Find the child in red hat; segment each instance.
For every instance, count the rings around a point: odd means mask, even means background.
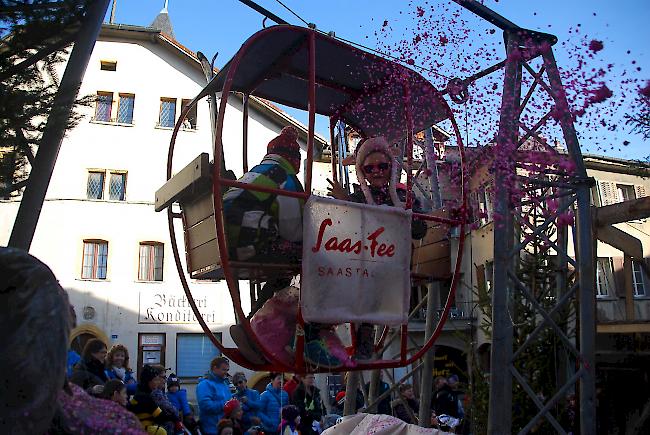
[[[233,429],[233,435],[243,435],[244,432],[241,420],[243,413],[240,401],[236,399],[230,399],[225,403],[224,408],[224,418],[220,420],[217,427],[219,431],[222,427],[227,426],[231,426]]]
[[[302,247],[302,213],[304,205],[303,199],[279,195],[236,187],[232,187],[223,196],[223,208],[226,227],[228,249],[231,260],[265,263],[297,263],[300,259]],[[291,126],[283,128],[279,135],[268,143],[267,152],[262,161],[238,180],[251,185],[295,192],[305,192],[297,176],[301,163],[301,156],[297,130]],[[277,276],[269,278],[258,296],[258,300],[252,310],[251,314],[258,310],[274,293],[290,284],[290,278]]]

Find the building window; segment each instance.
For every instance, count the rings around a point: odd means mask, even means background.
[[[106,279],[107,269],[108,242],[100,240],[84,240],[84,248],[82,270],[82,279]]]
[[[117,62],[115,61],[100,61],[100,69],[106,71],[116,71],[116,66]]]
[[[161,98],[160,109],[159,127],[165,127],[170,128],[174,127],[175,122],[176,100],[168,98]]]
[[[195,130],[197,127],[197,106],[199,105],[194,105],[187,115],[183,123],[183,128],[186,129]],[[188,106],[191,101],[190,99],[182,99],[182,111]]]
[[[88,175],[87,190],[87,199],[103,199],[104,184],[105,172],[101,171],[89,171]]]
[[[219,351],[205,334],[191,333],[177,333],[176,370],[177,376],[187,378],[195,378],[204,374],[209,367],[212,359],[220,355]],[[215,333],[216,337],[221,340],[221,333]]]
[[[614,288],[613,282],[612,265],[611,258],[598,258],[596,265],[596,271],[597,297],[608,297],[611,295]]]
[[[643,269],[638,261],[632,261],[633,284],[634,290],[634,297],[646,297],[645,284],[645,279]]]
[[[618,202],[628,201],[631,200],[636,199],[635,189],[633,185],[621,184],[616,184],[616,189]]]
[[[139,268],[138,279],[141,281],[163,281],[163,263],[164,247],[163,243],[153,242],[140,243],[139,258]]]
[[[109,200],[124,201],[125,199],[126,175],[127,174],[122,172],[111,172],[110,176],[109,187]]]
[[[120,93],[119,96],[118,113],[117,122],[125,124],[133,124],[133,118],[134,100],[135,96],[132,94],[124,94]]]
[[[470,204],[473,222],[477,222],[481,226],[485,225],[491,221],[493,217],[493,206],[490,194],[483,185],[470,194]]]
[[[113,93],[109,92],[98,92],[96,100],[96,110],[94,120],[98,121],[107,122],[111,122],[111,116],[113,97]]]

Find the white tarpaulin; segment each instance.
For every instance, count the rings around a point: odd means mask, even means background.
[[[364,322],[383,325],[399,325],[407,322],[410,290],[411,212],[396,207],[372,206],[311,195],[304,208],[302,271],[301,282],[301,301],[302,315],[306,321],[332,324],[350,322]]]

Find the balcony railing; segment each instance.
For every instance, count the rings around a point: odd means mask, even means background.
[[[477,305],[470,302],[459,302],[452,306],[449,312],[448,320],[473,320],[475,315],[471,309]],[[418,310],[411,319],[411,322],[425,322],[427,311],[425,307]],[[441,307],[436,309],[434,316],[434,320],[435,322],[439,321],[442,316],[444,309]]]

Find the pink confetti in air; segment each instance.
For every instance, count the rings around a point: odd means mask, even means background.
[[[589,50],[593,51],[595,53],[601,51],[604,47],[603,43],[604,42],[593,39],[595,40],[591,40],[589,44]]]
[[[639,92],[643,97],[650,98],[650,79],[646,84],[646,86],[640,89]]]
[[[612,97],[613,93],[612,92],[607,86],[603,84],[600,88],[592,92],[592,96],[589,100],[590,102],[595,103],[601,103],[611,97]]]

